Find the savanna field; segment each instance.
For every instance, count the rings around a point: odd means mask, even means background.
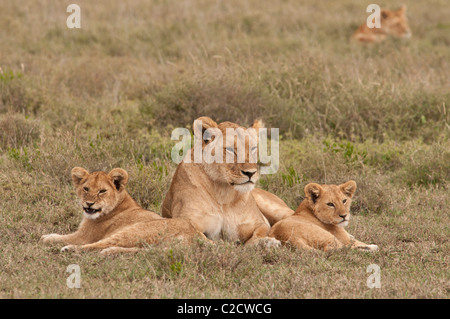
[[[81,1],[23,1],[3,0],[0,7],[0,298],[450,298],[450,191],[450,6],[446,0],[387,2],[377,3],[393,10],[406,3],[412,39],[390,38],[383,42],[364,46],[348,39],[367,18],[366,7],[370,2],[352,0],[334,1],[192,1]],[[69,173],[74,166],[108,171],[117,166],[126,169],[130,176],[128,191],[142,207],[158,213],[176,167],[171,158],[173,128],[190,128],[195,118],[206,115],[219,122],[228,120],[247,126],[262,118],[268,128],[280,128],[280,169],[274,174],[261,176],[258,186],[281,197],[294,210],[302,200],[307,182],[340,184],[352,178],[359,185],[352,206],[353,217],[347,230],[359,240],[380,246],[374,253],[346,249],[329,252],[296,250],[286,247],[267,249],[220,242],[214,246],[198,244],[191,246],[153,246],[134,255],[100,256],[97,252],[59,253],[61,245],[45,246],[38,242],[42,234],[74,232],[82,216]],[[81,29],[68,29],[66,7],[73,2],[81,7]],[[66,267],[75,263],[81,268],[81,289],[68,289]],[[368,288],[368,265],[377,264],[381,272],[381,288]]]

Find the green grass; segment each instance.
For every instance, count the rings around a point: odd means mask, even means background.
[[[449,124],[450,87],[449,6],[442,0],[425,3],[406,1],[413,38],[409,41],[391,39],[376,45],[360,45],[347,41],[352,33],[366,18],[365,5],[353,0],[330,2],[277,0],[263,6],[257,1],[128,1],[80,1],[83,28],[71,30],[65,26],[67,1],[28,1],[24,4],[9,0],[0,3],[0,10],[7,13],[0,21],[0,276],[0,297],[7,298],[444,298],[449,298],[450,153]],[[95,253],[59,254],[59,247],[43,247],[37,242],[42,234],[73,232],[81,220],[69,174],[74,165],[93,170],[125,169],[130,173],[129,192],[144,207],[158,212],[176,166],[169,157],[175,144],[169,137],[173,127],[191,127],[193,120],[202,115],[247,125],[261,117],[268,127],[280,128],[280,171],[260,178],[259,186],[276,194],[294,208],[302,201],[304,186],[309,182],[340,183],[353,178],[358,185],[349,232],[364,242],[377,244],[381,250],[373,254],[348,250],[327,253],[298,251],[285,247],[273,251],[224,243],[208,246],[181,247],[173,243],[163,247],[152,247],[133,256],[102,257]],[[68,264],[81,265],[82,289],[67,289]],[[381,289],[369,289],[366,284],[369,264],[379,264],[381,271]]]

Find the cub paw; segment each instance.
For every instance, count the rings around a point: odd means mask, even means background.
[[[358,247],[358,249],[366,251],[377,251],[379,249],[377,245],[365,245],[367,246],[362,246]]]
[[[274,238],[270,237],[259,238],[258,245],[259,245],[266,248],[276,247],[280,247],[281,246],[281,242],[278,240]]]
[[[65,252],[73,252],[77,251],[77,246],[75,245],[68,245],[61,248],[60,252],[64,253]]]
[[[54,234],[48,234],[44,235],[40,238],[40,242],[45,244],[49,244],[53,243],[58,242],[61,237],[61,235],[53,233]]]
[[[108,255],[112,255],[122,253],[135,253],[139,251],[139,248],[133,247],[134,248],[115,247],[110,247],[101,250],[100,255],[106,256]]]
[[[117,251],[116,247],[111,247],[103,249],[102,249],[99,254],[104,256],[116,254],[117,252]]]

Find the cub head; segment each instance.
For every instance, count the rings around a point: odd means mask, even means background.
[[[100,172],[94,172],[90,174],[88,171],[80,167],[76,167],[72,169],[71,176],[81,205],[83,209],[83,215],[89,219],[96,219],[109,213],[121,203],[126,193],[125,189],[128,179],[128,174],[125,170],[118,168],[113,169],[110,173]]]
[[[251,127],[245,128],[230,122],[225,122],[218,124],[209,117],[201,117],[194,121],[194,134],[197,140],[201,140],[201,164],[205,172],[214,182],[229,186],[240,192],[249,192],[254,188],[259,176],[258,166],[257,162],[258,158],[258,137],[259,129],[264,126],[260,120],[255,121]],[[199,162],[195,159],[199,155],[200,147],[196,152],[196,144],[191,152],[193,152],[194,162]]]
[[[347,227],[350,217],[350,207],[353,196],[356,190],[356,182],[352,181],[349,181],[340,185],[320,185],[315,183],[311,183],[305,186],[305,191],[306,199],[315,216],[322,222],[325,224],[335,225],[341,227]]]
[[[381,22],[380,20],[381,26],[381,30],[386,34],[401,37],[409,38],[412,34],[408,22],[406,15],[406,6],[402,6],[401,8],[396,11],[392,11],[384,9],[381,10],[380,14]]]

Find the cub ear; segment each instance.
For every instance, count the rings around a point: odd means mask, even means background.
[[[357,187],[356,182],[352,180],[349,181],[345,183],[340,185],[339,186],[339,187],[343,193],[350,197],[350,198],[353,197]]]
[[[114,169],[110,171],[109,175],[113,181],[114,184],[117,190],[121,190],[124,188],[128,181],[128,173],[124,170],[120,168],[114,168]]]
[[[72,180],[74,185],[77,187],[83,179],[89,175],[89,172],[85,169],[80,167],[76,167],[72,169],[71,174]]]
[[[323,190],[321,186],[318,184],[314,183],[310,183],[305,186],[305,196],[313,201],[313,203],[316,203],[317,200],[320,196]]]
[[[203,146],[207,144],[211,141],[211,137],[207,134],[205,134],[205,131],[210,128],[218,128],[218,127],[217,123],[210,118],[208,117],[201,117],[197,119],[196,119],[193,124],[194,135],[201,138]]]
[[[402,14],[406,13],[406,5],[402,5],[398,10],[399,13],[404,13]]]

